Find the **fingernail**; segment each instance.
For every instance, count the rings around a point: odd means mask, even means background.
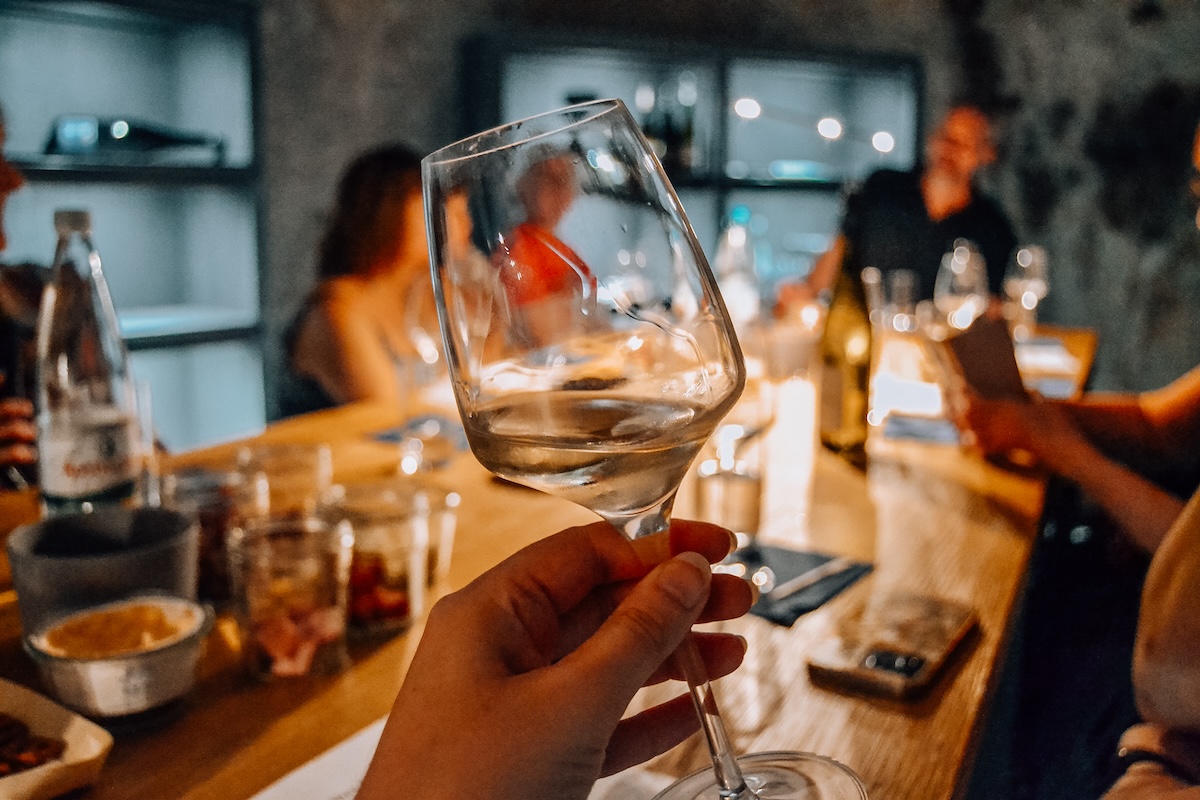
[[[659,573],[658,580],[659,587],[672,596],[684,607],[690,608],[701,602],[706,593],[711,573],[708,563],[700,554],[688,551],[671,558]]]
[[[726,554],[731,553],[737,549],[738,543],[738,539],[735,533],[731,531],[728,531],[729,541],[729,546]]]

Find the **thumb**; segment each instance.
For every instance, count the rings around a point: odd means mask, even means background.
[[[574,685],[593,685],[596,691],[586,693],[601,704],[611,704],[610,711],[619,717],[634,694],[675,650],[683,640],[703,609],[708,596],[712,578],[711,569],[704,557],[694,552],[684,552],[662,563],[640,582],[592,637],[559,664],[575,673],[570,679],[581,682]]]

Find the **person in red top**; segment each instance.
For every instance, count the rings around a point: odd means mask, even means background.
[[[597,285],[595,275],[580,256],[556,235],[555,230],[569,209],[579,190],[572,157],[567,154],[555,154],[534,162],[518,181],[516,188],[517,196],[526,213],[526,219],[514,228],[499,251],[501,279],[512,312],[523,317],[527,336],[534,345],[549,341],[551,333],[558,335],[568,327],[577,327],[594,304]]]

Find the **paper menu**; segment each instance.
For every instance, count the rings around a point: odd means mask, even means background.
[[[357,792],[378,743],[386,717],[375,722],[286,775],[253,797],[252,800],[351,800]]]
[[[250,800],[352,800],[358,790],[379,740],[386,718],[377,721],[281,778],[256,795]],[[635,768],[597,782],[588,800],[644,800],[671,784],[671,777]]]

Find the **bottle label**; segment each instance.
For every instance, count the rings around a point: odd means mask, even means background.
[[[136,427],[131,417],[115,409],[94,411],[85,416],[73,413],[65,419],[53,421],[39,443],[39,451],[41,490],[45,496],[86,500],[94,496],[107,495],[114,487],[135,482],[138,471],[136,437]]]

